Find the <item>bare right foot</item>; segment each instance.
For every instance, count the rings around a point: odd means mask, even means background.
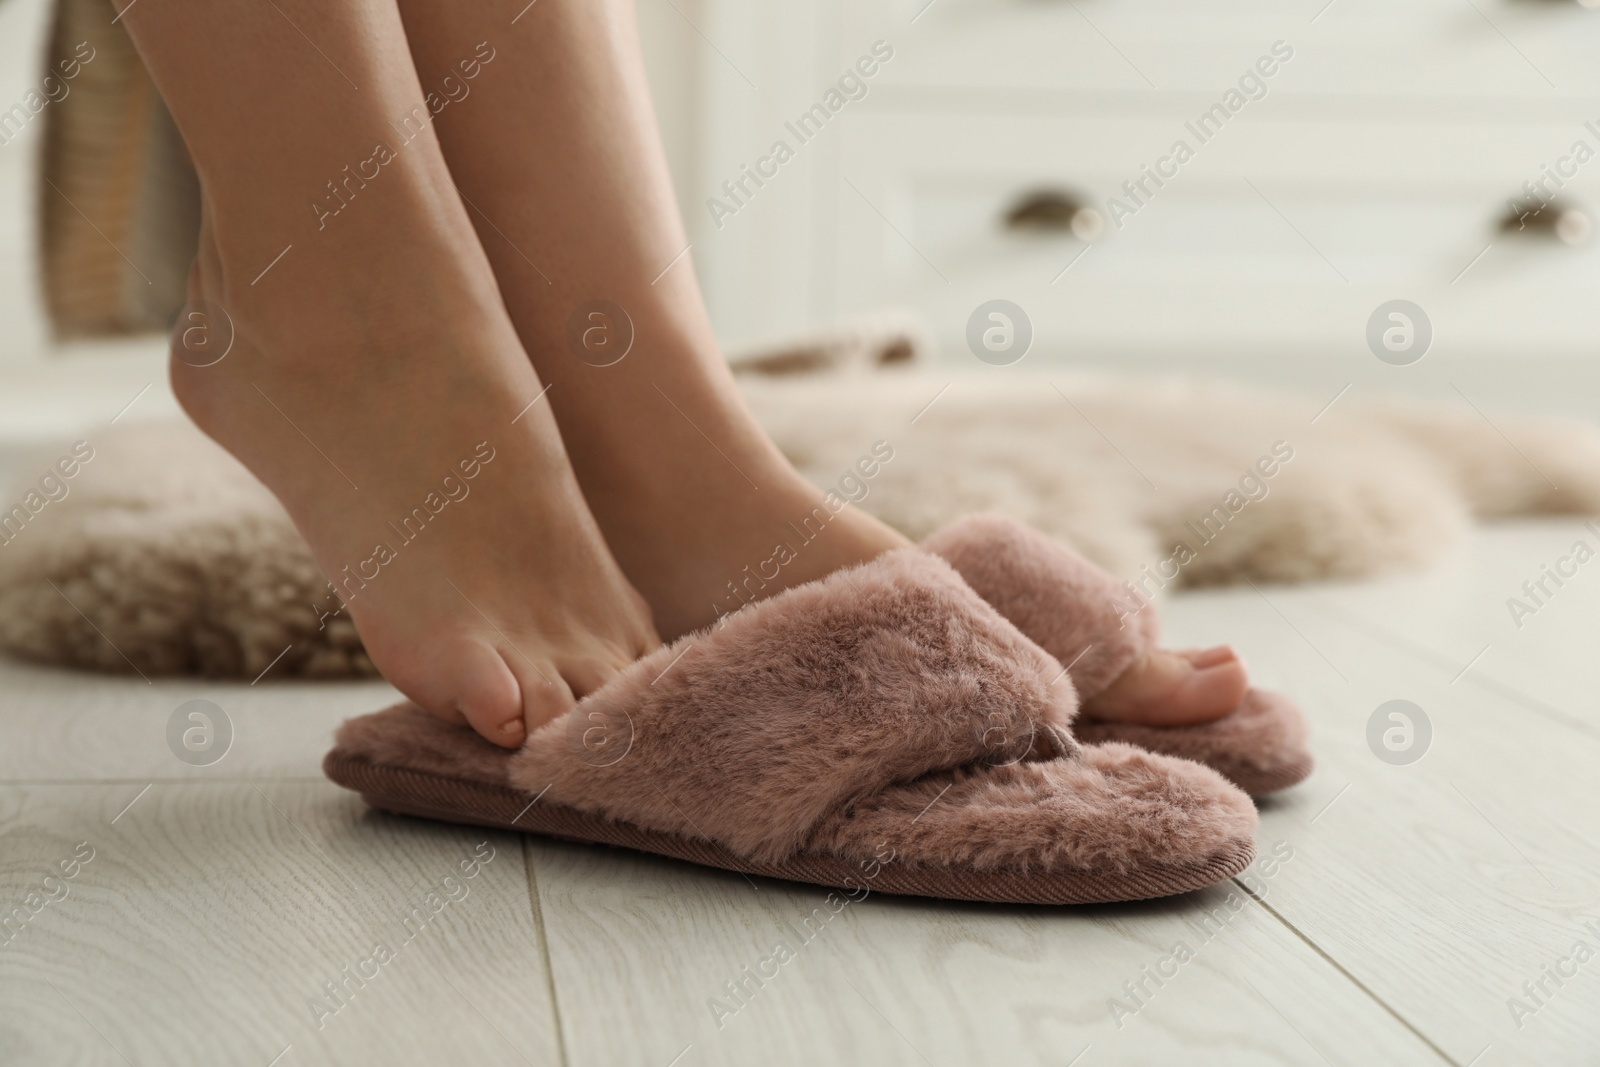
[[[1156,649],[1133,664],[1106,689],[1084,705],[1085,714],[1094,719],[1158,726],[1194,725],[1215,720],[1235,709],[1249,688],[1248,671],[1242,659],[1230,645],[1208,649],[1175,651]]]
[[[428,245],[428,225],[412,225],[403,238],[339,237],[293,251],[255,286],[217,239],[216,221],[208,210],[201,250],[191,277],[191,300],[225,309],[235,335],[230,353],[212,366],[183,347],[182,322],[173,344],[172,381],[180,403],[198,425],[247,465],[281,499],[333,585],[326,608],[348,610],[376,667],[407,697],[447,721],[466,723],[495,744],[512,746],[659,643],[646,605],[621,574],[583,500],[545,400],[525,408],[541,388],[482,267],[487,289],[462,283],[475,275],[472,254]],[[389,226],[378,203],[368,203],[374,219]]]

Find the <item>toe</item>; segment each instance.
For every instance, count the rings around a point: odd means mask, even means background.
[[[1223,645],[1205,649],[1194,649],[1180,650],[1176,654],[1181,656],[1196,668],[1207,668],[1242,659],[1232,645]]]
[[[575,696],[580,699],[598,690],[619,674],[626,663],[599,659],[587,659],[562,665],[561,674]]]
[[[521,692],[520,707],[509,724],[509,735],[515,734],[513,744],[520,744],[527,735],[571,709],[577,701],[574,692],[564,679],[556,664],[548,661],[535,662],[513,653],[507,658],[507,664],[518,680]]]
[[[1129,669],[1105,692],[1085,705],[1085,711],[1094,718],[1153,726],[1194,725],[1218,719],[1236,708],[1250,685],[1244,663],[1230,647],[1179,652],[1155,651]]]
[[[523,739],[522,708],[519,680],[493,648],[475,641],[454,643],[448,650],[443,650],[419,676],[415,685],[396,683],[411,699],[430,713],[454,725],[468,725],[487,740],[506,747],[518,746]]]
[[[1175,688],[1168,699],[1156,710],[1162,722],[1172,724],[1193,724],[1211,721],[1228,713],[1238,706],[1248,688],[1248,680],[1241,662],[1233,660],[1191,671]]]

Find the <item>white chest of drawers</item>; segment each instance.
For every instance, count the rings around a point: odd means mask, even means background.
[[[1332,361],[1364,349],[1364,321],[1378,303],[1404,296],[1428,309],[1442,349],[1476,361],[1600,358],[1600,241],[1568,245],[1549,233],[1500,231],[1514,197],[1529,211],[1549,194],[1568,206],[1600,210],[1600,13],[1570,0],[1276,0],[1220,0],[1210,5],[1120,0],[826,0],[804,5],[712,0],[696,14],[714,49],[703,53],[695,188],[682,190],[714,315],[727,341],[745,341],[893,306],[914,310],[934,325],[949,359],[965,359],[965,319],[980,302],[1000,296],[1022,305],[1034,321],[1038,358],[1169,368],[1217,358]],[[1008,209],[1037,189],[1072,194],[1109,219],[1091,246],[1064,230],[1020,231],[1005,225]],[[826,95],[881,40],[894,54],[862,82],[862,99]],[[820,103],[828,120],[796,128],[795,119]],[[793,150],[780,166],[771,155],[780,140]],[[1193,153],[1180,165],[1170,158],[1179,141]]]

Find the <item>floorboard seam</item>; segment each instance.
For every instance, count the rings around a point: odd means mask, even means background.
[[[556,1029],[558,1052],[563,1067],[572,1067],[566,1040],[564,1018],[560,1004],[551,951],[550,933],[543,917],[543,910],[539,892],[536,865],[527,835],[522,835],[521,845],[533,917],[539,930],[544,967]]]
[[[1445,1062],[1453,1067],[1462,1067],[1457,1061],[1446,1053],[1431,1039],[1396,1009],[1388,1003],[1282,914],[1235,877],[1232,881],[1284,927],[1355,986],[1372,1001],[1415,1036]]]

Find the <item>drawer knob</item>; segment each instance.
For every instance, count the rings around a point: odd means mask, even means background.
[[[1057,189],[1034,190],[1022,196],[1005,214],[1005,224],[1009,229],[1045,232],[1070,232],[1074,237],[1086,242],[1093,241],[1104,232],[1105,220],[1100,211],[1087,203],[1085,199],[1073,193]]]
[[[1552,200],[1530,206],[1514,202],[1500,221],[1499,228],[1502,233],[1549,240],[1553,239],[1570,246],[1584,245],[1593,232],[1593,221],[1588,212],[1569,203]]]

